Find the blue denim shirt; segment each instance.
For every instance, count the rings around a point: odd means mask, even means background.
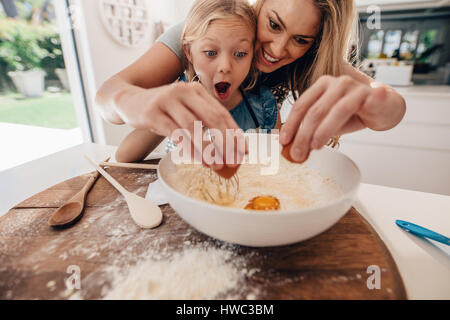
[[[237,106],[230,110],[232,116],[241,129],[245,130],[258,128],[270,130],[275,128],[277,121],[277,104],[274,96],[268,87],[264,86],[260,86],[256,89],[243,92],[244,97],[240,103]],[[248,105],[253,111],[258,123],[255,123],[246,105],[247,100]]]

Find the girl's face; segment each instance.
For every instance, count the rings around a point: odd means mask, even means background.
[[[265,73],[269,73],[302,57],[312,45],[316,36],[320,32],[321,19],[321,13],[315,5],[312,0],[265,0],[258,17],[257,38],[255,48],[256,67],[261,71]]]
[[[204,87],[225,106],[231,108],[238,104],[241,98],[238,89],[248,74],[252,62],[253,52],[254,32],[240,18],[231,18],[214,20],[208,27],[206,34],[197,40],[193,41],[190,47],[185,50],[186,56],[193,65],[195,71]]]

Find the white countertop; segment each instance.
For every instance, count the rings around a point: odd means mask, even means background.
[[[354,206],[377,232],[388,248],[396,263],[404,283],[409,299],[450,299],[450,247],[437,242],[416,237],[400,229],[394,222],[398,219],[408,221],[422,226],[447,236],[450,236],[450,196],[441,195],[368,184],[362,184]]]
[[[407,190],[367,184],[362,184],[359,191],[355,207],[378,233],[389,249],[396,263],[404,283],[409,299],[450,299],[450,247],[416,237],[405,232],[395,225],[395,219],[406,220],[423,226],[445,235],[450,236],[450,196],[446,196]],[[4,214],[13,206],[29,197],[58,183],[85,173],[92,171],[91,165],[84,159],[83,154],[87,154],[96,160],[101,161],[109,155],[113,156],[116,147],[88,143],[79,145],[5,171],[0,172],[0,216]],[[381,287],[383,282],[381,277]]]

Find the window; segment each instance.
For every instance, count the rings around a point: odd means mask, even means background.
[[[436,40],[437,30],[435,29],[429,29],[422,33],[419,43],[417,47],[416,57],[418,57],[424,52],[428,49],[430,49],[434,45]]]
[[[375,31],[370,34],[368,45],[368,58],[378,58],[381,52],[383,41],[384,31],[382,30],[378,30],[380,31]]]
[[[400,30],[389,30],[386,32],[383,50],[383,54],[388,58],[393,57],[397,50],[399,50],[401,39],[402,31]]]
[[[404,60],[412,60],[414,57],[414,53],[415,53],[418,40],[419,31],[417,30],[413,30],[415,31],[408,31],[404,34],[401,45],[400,46],[400,58]]]
[[[0,139],[0,148],[3,152],[0,161],[0,171],[4,170],[90,140],[90,126],[84,101],[84,92],[82,86],[75,81],[81,79],[76,58],[76,49],[72,42],[73,23],[70,19],[67,3],[63,1],[34,0],[36,1],[9,1],[12,10],[4,11],[0,8],[0,135],[8,138]],[[65,28],[57,22],[66,22],[71,28]],[[59,13],[61,20],[55,18]]]
[[[381,13],[381,24],[379,29],[373,29],[373,25],[368,22],[372,14],[361,12],[359,13],[361,31],[360,35],[361,45],[361,53],[360,60],[369,59],[390,58],[394,58],[416,64],[428,64],[434,71],[450,62],[450,41],[448,41],[450,32],[450,7],[441,7],[437,8],[432,8],[408,10],[392,10]]]

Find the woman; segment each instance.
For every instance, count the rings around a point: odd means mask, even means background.
[[[280,142],[284,145],[292,144],[290,155],[295,162],[305,162],[311,149],[320,149],[333,137],[365,128],[379,131],[390,129],[400,122],[406,110],[404,99],[390,87],[375,81],[352,67],[347,61],[351,30],[355,15],[354,1],[326,0],[256,0],[255,9],[258,17],[257,36],[255,47],[256,66],[261,73],[258,83],[270,86],[281,104],[289,90],[297,97],[290,114],[280,133]],[[216,128],[225,132],[225,128],[238,129],[237,125],[225,108],[197,83],[173,83],[183,71],[183,63],[174,51],[159,41],[152,48],[134,63],[105,82],[97,93],[96,101],[105,119],[116,124],[127,123],[136,128],[146,128],[160,135],[169,136],[176,128],[192,128],[191,121],[181,115],[188,111],[197,120],[201,120],[207,127]]]

